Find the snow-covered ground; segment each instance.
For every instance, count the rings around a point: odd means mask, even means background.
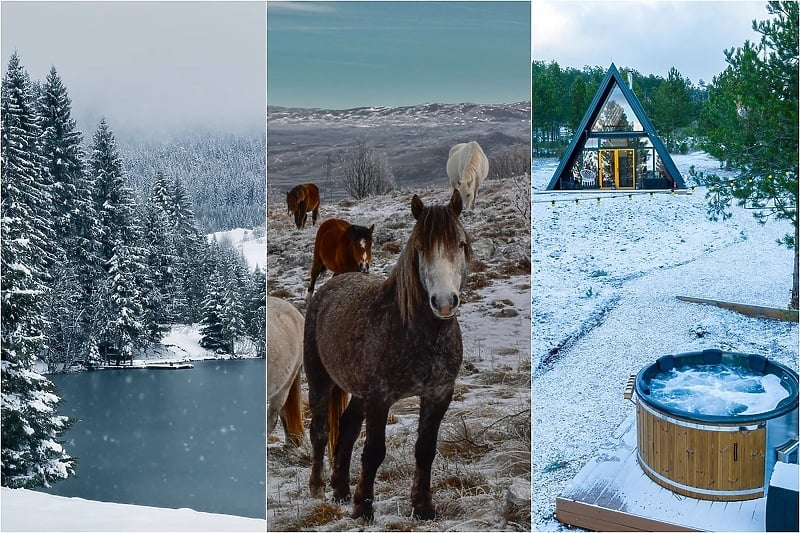
[[[267,512],[268,530],[350,530],[375,531],[398,530],[432,531],[449,530],[485,531],[530,529],[530,246],[529,221],[513,206],[520,189],[527,205],[528,177],[484,182],[475,211],[462,214],[466,230],[473,240],[474,256],[459,318],[464,344],[464,365],[456,383],[455,397],[442,424],[432,480],[433,498],[440,517],[433,523],[411,520],[410,492],[413,479],[414,447],[418,418],[418,398],[403,400],[392,408],[387,433],[387,455],[376,480],[375,523],[367,524],[349,518],[353,505],[311,499],[308,488],[310,468],[308,444],[298,450],[286,449],[280,423],[269,439]],[[343,218],[357,225],[375,225],[371,272],[385,276],[394,265],[400,250],[405,245],[414,222],[410,209],[412,193],[418,193],[425,203],[445,204],[451,195],[445,178],[439,187],[396,192],[358,202],[350,201],[322,205],[319,222],[329,218]],[[297,230],[284,205],[274,204],[268,208],[268,293],[289,300],[303,311],[316,226]],[[354,450],[351,475],[354,484],[359,478],[363,433]],[[511,486],[522,507],[509,507],[507,503]],[[318,287],[331,278],[326,272],[317,282]]]
[[[203,531],[224,532],[244,531],[251,532],[262,532],[266,530],[266,521],[258,519],[193,511],[189,509],[169,509],[93,501],[77,498],[67,498],[24,489],[11,489],[4,487],[0,493],[0,503],[2,510],[0,529],[4,532],[23,532],[27,531],[46,532],[88,531],[109,532],[142,532],[149,531],[172,532],[199,532]]]
[[[634,409],[622,396],[627,378],[662,355],[716,348],[737,352],[758,353],[798,370],[798,324],[749,317],[714,307],[678,301],[678,295],[785,308],[790,298],[793,253],[775,242],[791,229],[788,223],[771,221],[762,226],[756,222],[750,211],[733,206],[733,217],[725,222],[707,221],[705,189],[698,186],[693,194],[621,195],[615,198],[591,193],[544,192],[558,161],[554,159],[534,160],[533,289],[532,341],[533,375],[533,516],[535,530],[563,530],[565,526],[554,518],[556,497]],[[702,152],[673,158],[686,179],[690,165],[705,172],[718,171],[718,163]]]
[[[223,231],[210,234],[206,237],[210,242],[214,240],[220,243],[224,242],[228,242],[244,256],[251,270],[255,270],[256,267],[260,267],[263,272],[265,263],[266,238],[263,227],[259,228],[251,229],[238,228],[233,230]]]

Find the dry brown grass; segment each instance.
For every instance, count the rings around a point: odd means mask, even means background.
[[[402,251],[402,247],[397,243],[392,241],[393,242],[388,242],[382,245],[381,250],[384,252],[394,254],[398,254]]]
[[[491,492],[491,488],[483,474],[479,472],[463,472],[461,473],[448,475],[435,482],[433,486],[433,490],[449,490],[457,492],[461,496],[468,495],[487,494]]]
[[[507,276],[530,275],[531,271],[531,265],[530,258],[524,258],[520,260],[515,262],[505,264],[501,266],[501,272]]]
[[[344,518],[347,516],[340,506],[331,503],[324,502],[314,505],[307,514],[299,519],[290,530],[296,531],[319,527]]]

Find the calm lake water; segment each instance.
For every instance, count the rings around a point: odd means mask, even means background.
[[[172,508],[182,508],[265,519],[265,425],[265,359],[195,362],[192,370],[107,370],[50,376],[63,400],[61,414],[79,419],[65,437],[68,452],[79,460],[75,476],[42,490],[52,494],[104,501]]]

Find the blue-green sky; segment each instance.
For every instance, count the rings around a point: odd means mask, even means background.
[[[432,102],[443,103],[469,102],[478,103],[518,102],[530,99],[530,2],[273,2],[267,4],[267,100],[269,105],[332,108],[338,109],[365,106],[398,106]]]

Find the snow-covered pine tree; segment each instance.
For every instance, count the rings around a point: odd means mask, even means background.
[[[182,264],[176,241],[178,240],[175,225],[172,221],[172,197],[171,184],[165,176],[163,172],[159,171],[145,206],[144,221],[144,246],[148,251],[147,264],[155,287],[161,298],[160,307],[157,311],[157,318],[163,325],[181,322],[186,313],[187,304],[183,285],[179,276]]]
[[[245,301],[245,310],[244,317],[246,334],[253,340],[256,350],[256,357],[266,357],[266,275],[258,266],[250,276],[247,286],[247,295]]]
[[[141,227],[137,222],[136,207],[132,191],[126,186],[122,161],[119,155],[113,134],[103,118],[94,136],[90,161],[91,173],[94,184],[93,198],[100,226],[100,257],[106,276],[100,280],[97,295],[100,301],[96,302],[94,320],[95,341],[100,353],[106,360],[128,358],[135,347],[143,345],[146,319],[144,310],[148,289],[153,284],[148,280],[145,264],[145,251],[139,247],[141,240]]]
[[[206,294],[202,302],[202,317],[200,323],[202,336],[200,342],[201,346],[213,351],[222,353],[226,353],[226,343],[223,332],[224,313],[223,304],[223,299],[226,286],[224,276],[220,269],[215,269],[207,281],[206,289]]]
[[[53,271],[54,285],[47,306],[53,319],[53,328],[47,332],[49,347],[47,361],[52,369],[56,363],[66,365],[77,359],[83,359],[88,347],[86,312],[90,299],[91,288],[101,271],[97,253],[98,228],[91,196],[91,186],[85,173],[85,154],[82,147],[83,137],[71,115],[71,101],[56,69],[52,67],[44,84],[40,87],[37,105],[42,131],[42,155],[51,186],[52,202],[49,215],[60,255]]]
[[[222,327],[221,334],[226,352],[235,355],[235,349],[236,341],[245,334],[245,325],[243,317],[245,311],[241,284],[239,280],[232,276],[226,280],[224,291],[222,295]]]
[[[210,271],[204,264],[204,252],[206,248],[205,238],[197,227],[191,200],[182,182],[176,178],[171,186],[170,220],[175,232],[175,244],[179,259],[176,276],[180,281],[187,306],[182,311],[183,319],[187,322],[196,322],[202,315],[202,304],[205,293],[205,287]]]
[[[28,74],[21,65],[18,55],[14,52],[2,82],[0,124],[2,172],[0,178],[2,220],[0,224],[2,243],[0,250],[2,275],[1,301],[2,409],[0,425],[2,434],[2,486],[19,487],[45,486],[74,473],[74,461],[57,441],[70,424],[68,418],[55,414],[60,399],[53,393],[53,384],[34,371],[34,360],[44,346],[44,331],[47,327],[42,308],[50,278],[46,271],[52,258],[48,256],[48,228],[47,215],[51,200],[46,189],[42,187],[43,169],[40,147],[38,143],[40,132],[34,107],[33,92]]]
[[[85,155],[82,148],[82,133],[76,130],[76,123],[71,117],[71,101],[55,67],[52,67],[41,90],[37,104],[42,132],[42,153],[52,186],[53,203],[50,208],[50,214],[57,240],[65,250],[69,252],[66,246],[74,230],[72,217],[85,208],[87,199],[81,198]]]

